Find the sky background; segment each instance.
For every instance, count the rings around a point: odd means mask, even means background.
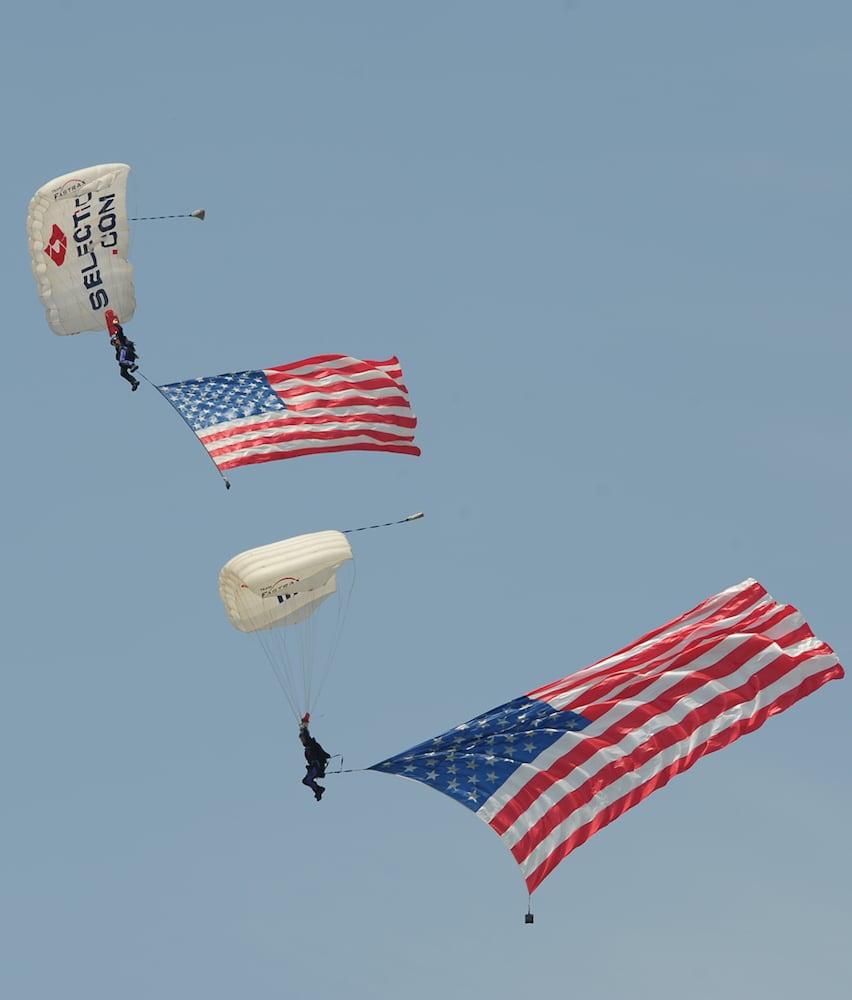
[[[662,999],[734,996],[847,998],[851,994],[849,682],[832,683],[659,791],[569,856],[532,897],[535,925],[526,927],[527,891],[508,850],[473,814],[423,785],[371,772],[331,775],[320,805],[300,783],[304,765],[292,715],[258,644],[230,627],[218,597],[218,570],[237,552],[304,532],[390,521],[423,509],[421,522],[351,535],[357,572],[337,658],[314,718],[314,734],[351,769],[362,768],[599,658],[751,575],[777,599],[794,603],[847,667],[852,661],[848,571],[852,549],[852,432],[849,413],[852,217],[852,7],[844,0],[718,0],[714,4],[656,0],[244,3],[221,9],[193,2],[74,6],[50,1],[7,9],[0,44],[4,147],[0,254],[4,311],[3,667],[0,681],[0,994],[20,1000],[161,1000],[348,996],[369,999],[576,994]],[[234,469],[229,492],[188,428],[147,383],[131,395],[103,334],[52,335],[30,269],[25,224],[29,197],[50,178],[100,162],[129,162],[131,216],[207,210],[207,221],[139,222],[131,233],[138,310],[128,328],[152,383],[281,364],[324,352],[401,360],[418,422],[421,459],[358,452]]]

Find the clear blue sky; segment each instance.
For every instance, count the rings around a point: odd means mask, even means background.
[[[246,3],[227,9],[193,2],[73,8],[51,1],[6,10],[0,48],[4,117],[2,282],[4,306],[3,664],[0,680],[0,994],[20,1000],[250,1000],[580,994],[676,1000],[755,995],[843,1000],[851,994],[849,680],[831,684],[655,794],[569,857],[534,895],[535,925],[525,927],[526,889],[508,851],[471,813],[423,786],[370,772],[336,776],[319,806],[299,783],[304,767],[290,712],[259,647],[230,627],[217,596],[218,569],[236,552],[306,531],[353,527],[426,511],[415,525],[354,535],[356,580],[337,660],[315,720],[316,734],[353,769],[372,763],[604,655],[748,575],[802,609],[815,631],[852,664],[848,571],[852,549],[852,424],[849,413],[852,217],[852,8],[844,2],[628,0]],[[93,163],[129,162],[131,215],[207,210],[207,220],[137,224],[131,242],[138,306],[130,331],[151,382],[278,364],[325,352],[401,359],[419,423],[420,459],[352,453],[235,470],[229,492],[189,430],[148,385],[131,395],[102,336],[55,337],[48,329],[30,270],[24,222],[30,195],[49,178]]]

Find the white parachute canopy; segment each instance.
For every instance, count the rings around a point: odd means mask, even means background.
[[[297,718],[313,707],[331,663],[348,601],[348,592],[337,603],[336,614],[315,615],[323,603],[337,593],[339,570],[353,558],[350,544],[343,533],[329,530],[295,537],[246,551],[234,557],[222,568],[219,578],[220,596],[229,619],[235,628],[243,632],[256,634]]]
[[[59,336],[107,329],[105,310],[112,309],[123,324],[130,320],[135,310],[135,297],[132,266],[129,261],[129,227],[126,203],[126,189],[130,167],[125,164],[102,164],[63,175],[42,186],[30,201],[27,226],[33,271],[51,330]]]

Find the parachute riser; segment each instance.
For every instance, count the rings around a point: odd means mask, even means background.
[[[342,754],[335,754],[329,759],[332,760],[338,757],[340,758],[340,765],[338,769],[329,771],[328,769],[326,772],[328,774],[336,774],[345,773],[343,767],[344,759]]]

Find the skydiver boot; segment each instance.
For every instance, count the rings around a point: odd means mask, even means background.
[[[135,379],[133,379],[132,387],[132,391],[135,392],[138,388],[140,384],[139,380]]]
[[[324,786],[316,786],[315,795],[315,800],[320,801],[325,790]]]

